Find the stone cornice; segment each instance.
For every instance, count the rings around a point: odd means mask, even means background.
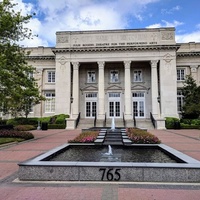
[[[30,55],[26,57],[28,61],[29,60],[55,60],[55,56],[42,56],[44,55],[36,56],[32,56]]]
[[[177,52],[177,57],[195,57],[200,56],[200,52]]]
[[[125,46],[107,47],[92,47],[68,48],[54,48],[51,50],[55,53],[70,52],[78,53],[79,52],[106,52],[123,51],[141,51],[158,50],[175,50],[177,51],[179,49],[180,45],[153,45],[151,46]]]

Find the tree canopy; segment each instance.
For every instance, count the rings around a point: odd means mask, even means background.
[[[19,114],[25,114],[27,117],[27,105],[24,105],[28,102],[29,105],[33,105],[39,103],[43,99],[39,92],[36,81],[30,74],[34,74],[35,69],[27,63],[26,58],[27,54],[21,46],[20,48],[19,42],[27,38],[29,39],[33,38],[32,31],[23,25],[28,24],[33,15],[22,16],[20,12],[15,11],[16,4],[12,4],[10,0],[2,0],[0,3],[0,107],[4,114],[9,113],[15,116]]]
[[[200,86],[197,86],[196,82],[191,75],[187,75],[186,78],[183,89],[182,90],[184,97],[184,104],[182,109],[182,113],[184,118],[191,118],[189,119],[199,118],[200,114]]]

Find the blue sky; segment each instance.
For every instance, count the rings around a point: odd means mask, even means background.
[[[200,0],[122,0],[11,0],[18,3],[17,9],[21,10],[22,14],[32,13],[35,12],[36,16],[32,19],[28,25],[38,37],[30,41],[26,41],[22,42],[24,46],[54,46],[56,41],[55,36],[56,31],[92,30],[124,29],[154,28],[165,27],[175,27],[176,31],[176,42],[200,42]]]

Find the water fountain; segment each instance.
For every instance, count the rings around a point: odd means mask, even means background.
[[[111,130],[114,131],[115,129],[115,121],[113,116],[111,126]]]
[[[200,162],[174,149],[163,144],[153,145],[150,144],[146,145],[142,145],[128,144],[128,146],[124,145],[117,146],[117,145],[112,146],[109,144],[108,146],[91,144],[65,144],[27,161],[19,163],[19,180],[24,181],[117,181],[148,182],[200,182]],[[116,130],[115,126],[114,119],[113,117],[111,129],[107,129],[107,132],[113,132],[114,135]]]

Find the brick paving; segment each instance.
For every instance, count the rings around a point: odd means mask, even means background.
[[[17,182],[18,163],[38,155],[65,143],[70,139],[72,139],[80,133],[80,130],[71,131],[63,130],[36,131],[38,130],[32,132],[35,135],[35,139],[23,143],[15,144],[5,147],[0,147],[0,200],[86,200],[163,200],[200,200],[200,183],[196,184],[160,183],[112,183],[98,182],[93,183],[87,182]],[[200,160],[200,130],[149,130],[154,134],[159,137],[163,143],[184,153],[196,159]]]

